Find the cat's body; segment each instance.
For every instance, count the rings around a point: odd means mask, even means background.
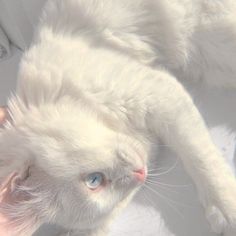
[[[147,169],[151,158],[159,154],[152,152],[159,139],[171,146],[179,155],[197,187],[203,204],[215,230],[223,231],[225,226],[235,228],[236,216],[236,180],[211,140],[201,117],[188,94],[176,79],[203,80],[214,85],[236,87],[234,59],[236,56],[236,17],[233,16],[235,5],[234,1],[184,1],[126,0],[116,1],[100,0],[53,0],[48,3],[33,45],[23,57],[20,69],[17,96],[10,101],[9,108],[13,122],[1,136],[0,154],[2,161],[1,176],[2,180],[13,172],[17,173],[6,182],[0,212],[8,220],[4,227],[9,229],[7,223],[12,223],[10,230],[13,235],[29,235],[44,222],[51,222],[63,225],[76,236],[98,236],[107,235],[107,226],[113,215],[126,205],[140,186],[140,170]],[[99,191],[91,192],[84,187],[84,176],[102,171],[106,180]],[[139,171],[139,177],[132,177],[134,169]],[[83,208],[86,201],[90,204],[89,209]],[[12,193],[8,197],[10,188],[13,188]],[[17,179],[17,193],[14,188]],[[6,209],[4,202],[9,204]]]
[[[235,16],[236,3],[231,0],[217,1],[196,0],[173,1],[159,1],[151,0],[145,1],[141,0],[135,1],[130,0],[126,1],[121,1],[116,2],[112,1],[108,2],[84,1],[69,1],[63,6],[58,3],[56,8],[53,0],[45,14],[43,22],[57,32],[66,33],[70,35],[82,37],[86,35],[87,39],[95,44],[99,44],[105,47],[122,52],[126,55],[130,55],[135,59],[151,65],[155,68],[162,67],[166,68],[181,79],[189,79],[197,81],[204,80],[208,83],[220,86],[235,86],[235,81],[234,77],[235,71],[234,60],[236,52],[235,45],[235,37],[236,33],[235,24],[236,21]]]

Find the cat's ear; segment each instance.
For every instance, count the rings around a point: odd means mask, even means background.
[[[34,210],[29,208],[32,207],[32,201],[34,201],[33,197],[30,192],[30,187],[27,186],[27,180],[29,177],[29,165],[26,163],[22,163],[22,166],[18,166],[13,163],[9,163],[5,166],[5,170],[1,172],[0,185],[0,235],[9,236],[29,236],[39,227],[39,223],[36,216]],[[0,170],[4,168],[2,160]],[[4,176],[2,174],[5,172]]]
[[[2,180],[0,188],[0,234],[3,235],[9,236],[14,235],[16,234],[18,230],[14,228],[18,225],[14,224],[14,220],[11,215],[11,210],[12,206],[18,202],[20,200],[16,193],[16,186],[21,182],[21,178],[17,172],[13,172],[4,178],[2,178]],[[24,196],[21,197],[24,198]]]
[[[24,150],[24,143],[19,140],[15,134],[14,136],[13,130],[9,130],[5,129],[0,136],[0,235],[9,236],[31,236],[34,231],[39,227],[41,223],[39,219],[37,210],[34,208],[37,203],[37,195],[34,190],[34,181],[29,182],[30,176],[29,170],[33,167],[32,161]]]
[[[16,99],[12,99],[9,110],[5,107],[0,108],[1,115],[0,128],[0,236],[30,236],[42,225],[44,221],[49,221],[48,219],[54,215],[54,208],[50,206],[50,203],[55,201],[49,191],[44,191],[43,187],[47,186],[48,180],[42,177],[43,175],[37,166],[27,144],[27,140],[15,127],[15,121],[22,119],[21,111],[17,108]],[[8,116],[8,110],[10,114]]]

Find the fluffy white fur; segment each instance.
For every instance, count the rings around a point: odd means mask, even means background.
[[[236,229],[236,180],[221,155],[213,144],[203,121],[192,100],[177,79],[187,79],[236,89],[236,30],[236,1],[224,0],[220,1],[198,0],[74,0],[50,0],[46,6],[32,46],[25,54],[21,63],[16,96],[10,100],[9,105],[12,121],[7,124],[0,137],[1,176],[3,195],[0,207],[0,213],[6,220],[2,227],[8,231],[9,235],[31,235],[44,221],[63,225],[74,236],[98,236],[107,235],[109,223],[113,216],[127,204],[141,185],[132,177],[132,170],[144,167],[148,167],[151,159],[157,156],[156,147],[159,139],[167,143],[178,153],[186,168],[196,184],[202,202],[206,210],[206,214],[215,231],[221,232],[230,227]],[[98,171],[104,173],[112,181],[99,192],[90,192],[84,185],[82,175]],[[12,172],[14,177],[5,180]]]

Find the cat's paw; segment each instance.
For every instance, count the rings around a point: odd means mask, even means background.
[[[227,226],[227,222],[221,211],[216,207],[215,206],[211,206],[206,209],[206,217],[211,227],[212,231],[218,234],[224,233],[226,230]]]
[[[235,232],[236,236],[236,183],[234,178],[229,178],[225,180],[225,183],[220,186],[220,188],[217,187],[213,188],[214,191],[209,190],[204,192],[204,191],[200,192],[200,198],[201,202],[205,209],[206,214],[206,218],[207,218],[210,224],[213,231],[217,233],[224,233],[229,230]]]

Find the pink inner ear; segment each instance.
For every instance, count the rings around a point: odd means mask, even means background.
[[[13,172],[3,180],[0,186],[0,236],[27,236],[32,235],[35,230],[41,225],[40,220],[32,209],[32,205],[31,198],[26,192],[19,190],[22,186],[24,188],[25,181],[28,176],[27,171],[23,172],[25,173],[20,174],[17,172]]]
[[[5,192],[12,191],[14,187],[14,183],[17,181],[15,181],[18,175],[16,172],[14,172],[10,174],[4,181],[1,185],[0,188],[0,195],[1,199],[5,196]]]
[[[0,190],[0,204],[7,204],[11,202],[11,193],[14,189],[16,181],[18,177],[18,174],[14,172],[15,173],[10,174],[6,179],[1,185]],[[7,218],[7,217],[0,213],[0,235],[9,236],[13,236],[13,235],[10,231],[9,226],[8,228],[9,222],[9,221]]]
[[[7,108],[5,107],[0,107],[0,127],[4,124],[6,120],[8,115],[7,110]]]

